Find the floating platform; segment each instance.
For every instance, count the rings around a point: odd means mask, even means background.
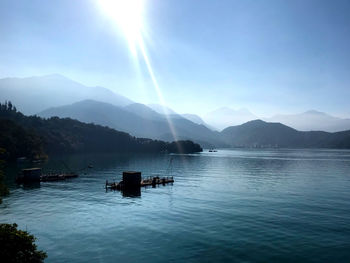
[[[73,178],[77,178],[78,176],[78,174],[70,173],[64,173],[62,174],[52,174],[42,175],[40,179],[40,181],[44,182],[51,181],[59,181]]]
[[[122,190],[150,186],[154,186],[162,184],[163,185],[170,183],[174,183],[174,181],[173,177],[159,177],[159,176],[143,178],[141,176],[141,172],[127,171],[129,172],[123,172],[123,180],[119,182],[117,182],[109,183],[107,179],[106,184],[106,186],[105,184],[106,189],[118,190]]]

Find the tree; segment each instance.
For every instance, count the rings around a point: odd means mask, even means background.
[[[6,263],[18,262],[33,263],[38,263],[42,262],[47,256],[45,252],[37,250],[37,247],[35,243],[35,238],[32,234],[31,236],[27,231],[17,230],[17,224],[0,224],[0,256],[1,262]]]
[[[5,196],[9,194],[9,191],[7,187],[4,183],[3,180],[4,180],[4,176],[2,171],[0,167],[0,203],[1,205],[2,201],[1,197],[4,196]]]
[[[0,224],[0,261],[3,263],[21,262],[34,263],[38,263],[42,262],[47,257],[46,253],[42,251],[38,251],[35,242],[35,237],[27,232],[25,231],[17,230],[17,224]],[[6,150],[0,147],[0,203],[2,202],[1,197],[10,193],[7,187],[3,182],[4,178],[3,172],[4,160],[3,160],[6,156]]]
[[[8,110],[11,111],[12,111],[12,106],[13,106],[11,102],[12,101],[8,101]]]
[[[9,194],[9,191],[7,187],[4,183],[4,176],[3,169],[4,163],[3,156],[5,155],[6,151],[5,149],[1,148],[0,149],[0,203],[1,205],[2,201],[1,197]]]

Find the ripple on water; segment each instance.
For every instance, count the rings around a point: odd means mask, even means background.
[[[4,200],[0,212],[2,222],[17,222],[22,229],[26,229],[38,237],[39,248],[49,252],[47,262],[148,262],[306,262],[350,262],[350,191],[350,151],[320,150],[258,150],[220,150],[216,153],[207,153],[188,155],[158,155],[154,156],[136,155],[76,155],[52,158],[49,163],[44,165],[44,169],[54,168],[61,158],[74,169],[80,169],[79,164],[93,163],[95,168],[88,171],[75,180],[43,183],[39,186],[26,188],[11,186],[11,195]],[[176,182],[172,185],[141,189],[141,197],[125,197],[119,192],[104,190],[105,179],[120,181],[122,170],[141,170],[144,176],[167,174],[170,157],[173,161],[172,173]]]

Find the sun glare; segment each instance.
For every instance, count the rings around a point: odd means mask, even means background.
[[[123,33],[128,41],[129,47],[132,53],[136,55],[137,46],[142,39],[143,19],[144,0],[99,0],[99,4],[104,13],[110,18]]]
[[[146,48],[143,37],[144,24],[143,17],[145,0],[99,0],[99,4],[103,11],[123,33],[128,42],[131,53],[133,54],[135,59],[138,59],[137,54],[139,53],[143,59],[157,95],[160,103],[164,107],[164,112],[172,134],[175,141],[177,140],[177,136],[171,120],[165,111],[165,106],[166,104],[157,80],[154,73]]]

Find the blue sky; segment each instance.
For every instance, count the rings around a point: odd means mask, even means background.
[[[314,109],[350,118],[350,15],[350,1],[276,0],[263,1],[205,0],[145,0],[144,16],[145,40],[148,54],[162,93],[167,104],[178,112],[190,112],[202,115],[219,107],[248,108],[259,116],[267,116],[276,113],[294,113]],[[21,77],[59,73],[87,85],[107,87],[138,102],[148,103],[157,102],[158,97],[143,61],[139,60],[139,68],[135,67],[135,59],[130,53],[124,35],[115,28],[109,17],[104,14],[96,1],[74,0],[41,1],[35,0],[1,0],[0,5],[0,77],[17,76]]]

